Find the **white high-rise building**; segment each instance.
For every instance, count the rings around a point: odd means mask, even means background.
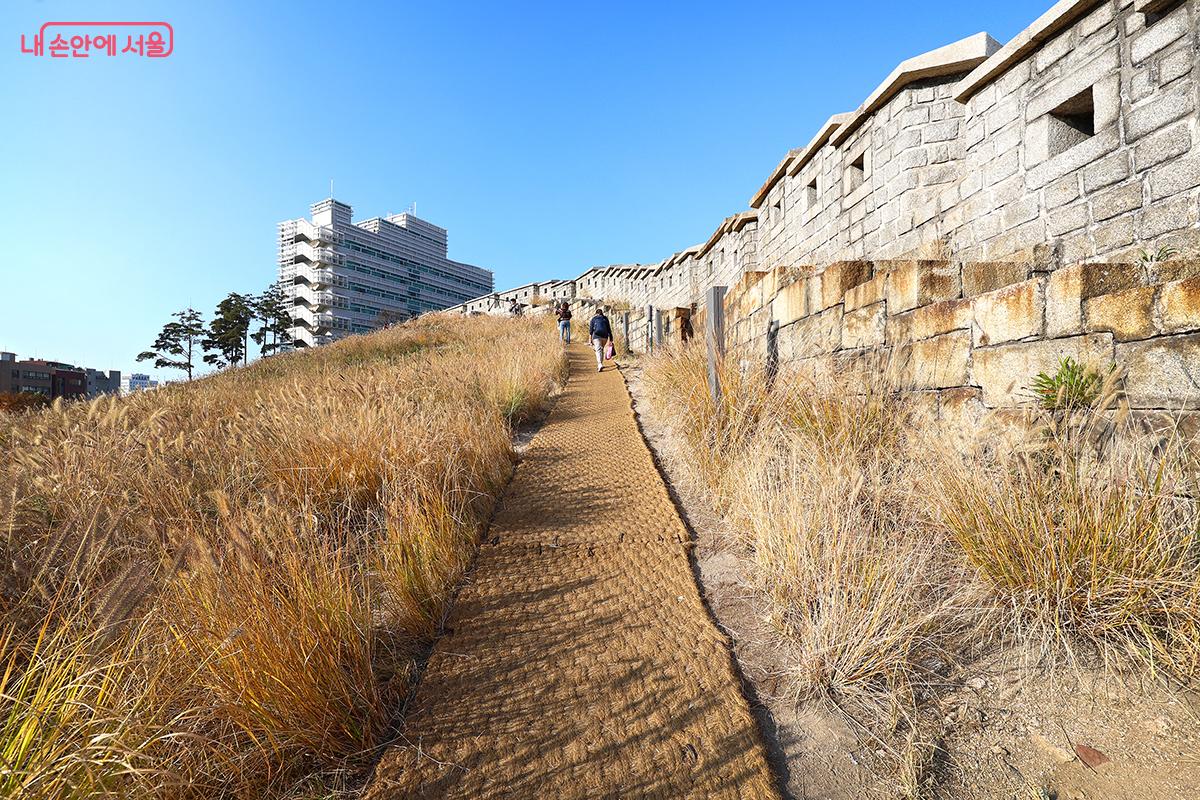
[[[293,341],[297,347],[323,344],[346,335],[370,331],[388,323],[403,320],[423,312],[447,308],[492,291],[494,284],[492,271],[447,259],[447,231],[408,212],[352,223],[352,207],[331,198],[311,205],[311,220],[297,219],[279,223],[279,277],[292,305]]]

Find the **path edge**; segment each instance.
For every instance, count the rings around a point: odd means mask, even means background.
[[[786,755],[775,737],[767,736],[763,731],[778,729],[778,725],[768,705],[762,701],[752,682],[745,673],[736,655],[733,639],[728,629],[722,625],[712,608],[696,555],[696,548],[699,538],[686,509],[658,453],[649,440],[626,374],[628,368],[616,363],[628,401],[628,407],[634,419],[638,433],[667,492],[671,502],[689,537],[688,560],[695,586],[710,623],[719,633],[722,639],[729,666],[739,686],[740,693],[755,721],[755,732],[765,755],[768,768],[777,793],[784,800],[789,800],[793,797],[787,789],[790,777]]]

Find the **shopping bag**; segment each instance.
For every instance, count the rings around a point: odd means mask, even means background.
[[[610,339],[605,347],[605,360],[612,360],[615,356],[615,349],[613,341]]]

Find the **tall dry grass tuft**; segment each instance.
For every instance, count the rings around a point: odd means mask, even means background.
[[[884,380],[859,380],[856,375],[887,375],[887,370],[859,370],[850,375],[810,379],[784,375],[770,388],[763,372],[722,366],[723,402],[714,405],[705,383],[705,352],[701,344],[673,353],[661,353],[647,360],[645,382],[653,403],[669,414],[687,445],[689,467],[716,500],[753,557],[753,581],[781,638],[791,645],[790,691],[796,695],[830,691],[861,697],[890,692],[907,695],[912,679],[944,667],[960,636],[979,622],[970,581],[948,551],[946,536],[929,522],[923,495],[932,465],[911,433],[913,413]]]
[[[689,469],[713,495],[718,505],[724,505],[724,478],[730,467],[751,443],[771,396],[764,372],[756,367],[745,371],[732,358],[721,361],[719,368],[723,390],[719,402],[714,401],[707,383],[707,358],[703,343],[694,342],[687,345],[662,348],[644,360],[644,379],[647,395],[652,403],[671,419],[675,431],[682,437],[692,457],[688,461]]]
[[[1035,424],[1019,448],[987,448],[969,457],[951,450],[936,423],[916,411],[892,377],[903,373],[885,361],[846,363],[840,373],[819,378],[783,374],[771,390],[760,371],[721,368],[726,392],[719,408],[707,394],[703,345],[645,358],[645,383],[650,400],[671,420],[687,450],[686,464],[742,539],[753,559],[752,582],[782,640],[792,644],[791,692],[903,698],[921,680],[1001,637],[1043,653],[1078,652],[1082,643],[1092,654],[1128,656],[1183,677],[1194,676],[1200,666],[1200,513],[1195,447],[1180,434],[1146,443],[1120,402],[1120,371],[1105,372],[1092,407],[1083,410],[1059,397],[1051,411],[1030,409]]]
[[[5,691],[3,695],[6,794],[40,796],[283,796],[298,780],[360,768],[383,739],[420,651],[435,630],[449,593],[469,562],[482,524],[512,468],[511,429],[541,409],[566,372],[562,352],[550,325],[533,320],[432,317],[318,349],[279,356],[195,382],[118,400],[113,398],[0,417],[0,515],[3,555],[12,566],[0,587]]]
[[[1195,451],[1177,429],[1153,447],[1129,424],[1117,390],[1116,375],[1108,378],[1095,411],[1056,413],[1034,428],[1025,447],[973,472],[951,469],[942,472],[935,505],[970,564],[979,572],[999,600],[1012,611],[1012,625],[1043,645],[1069,648],[1081,642],[1108,652],[1115,650],[1180,676],[1193,676],[1200,667],[1200,498],[1197,485]]]

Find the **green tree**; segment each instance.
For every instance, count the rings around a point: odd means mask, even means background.
[[[260,350],[263,355],[268,355],[292,343],[290,331],[293,324],[288,299],[281,283],[276,282],[260,295],[254,298],[254,311],[260,326],[252,335],[253,341],[260,346]]]
[[[254,315],[253,298],[233,291],[217,305],[214,317],[209,323],[208,332],[203,341],[204,350],[211,351],[204,356],[204,361],[217,367],[234,366],[240,362],[245,363],[248,349],[249,331]]]
[[[202,338],[205,332],[205,327],[200,313],[191,308],[172,314],[175,319],[164,326],[150,349],[139,354],[136,358],[138,362],[154,359],[154,367],[181,370],[186,372],[188,380],[192,380],[195,363],[195,357],[203,346]]]

